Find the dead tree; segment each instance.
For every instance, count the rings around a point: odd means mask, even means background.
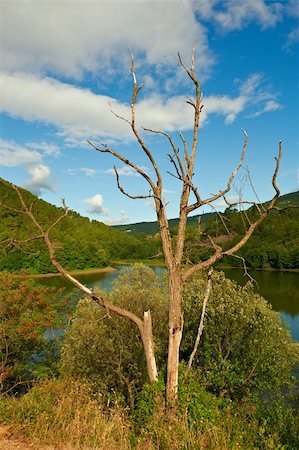
[[[122,117],[112,111],[118,118],[128,123],[141,149],[148,159],[154,172],[154,177],[150,177],[144,170],[121,154],[103,143],[100,147],[89,140],[88,142],[97,152],[110,154],[132,168],[147,181],[150,190],[148,195],[131,195],[121,186],[119,175],[115,166],[114,167],[117,185],[120,191],[129,198],[136,199],[152,198],[154,201],[167,271],[169,307],[169,316],[168,327],[169,331],[166,394],[167,403],[171,406],[175,406],[177,402],[178,388],[179,353],[183,330],[182,293],[184,283],[195,273],[208,269],[225,256],[233,255],[246,243],[257,227],[267,216],[274,207],[276,201],[280,194],[276,181],[282,154],[282,142],[279,143],[279,150],[273,175],[272,182],[275,194],[266,209],[260,211],[259,217],[248,227],[241,240],[231,248],[225,251],[208,236],[209,241],[214,250],[213,254],[206,260],[192,266],[185,266],[183,262],[186,226],[188,215],[204,205],[208,205],[220,198],[225,198],[226,194],[231,190],[233,182],[244,161],[248,139],[247,133],[243,129],[244,137],[243,148],[239,162],[231,174],[226,186],[218,193],[204,200],[193,182],[194,169],[197,150],[200,117],[203,106],[202,99],[201,87],[195,72],[194,49],[193,47],[191,66],[190,70],[182,60],[179,53],[179,62],[194,85],[195,91],[194,99],[188,99],[187,102],[194,110],[193,136],[190,147],[181,132],[179,133],[183,149],[183,156],[181,156],[172,136],[164,131],[147,128],[142,129],[147,132],[164,136],[168,140],[172,153],[168,157],[174,171],[171,175],[178,179],[181,185],[178,231],[175,244],[170,233],[165,203],[163,199],[163,179],[152,152],[146,144],[135,124],[135,109],[138,95],[143,85],[137,84],[134,66],[134,61],[132,57],[131,70],[133,81],[133,92],[131,102],[131,115],[130,119]],[[194,202],[189,201],[192,193],[195,198]],[[241,200],[238,204],[245,203]]]
[[[272,210],[277,208],[275,204],[280,192],[276,182],[282,154],[282,143],[279,141],[279,150],[272,179],[272,183],[275,193],[272,199],[266,207],[261,207],[256,203],[252,203],[257,207],[258,217],[248,225],[241,239],[229,249],[224,251],[210,236],[205,236],[213,250],[211,257],[194,265],[184,263],[184,251],[186,228],[188,215],[204,205],[209,205],[218,199],[223,198],[229,204],[226,195],[232,188],[233,182],[244,161],[248,139],[247,133],[243,129],[244,137],[243,147],[239,161],[228,180],[226,186],[216,194],[203,199],[193,181],[194,169],[197,150],[200,117],[203,106],[202,99],[201,87],[195,72],[194,51],[193,47],[191,68],[187,67],[178,54],[179,62],[192,82],[195,90],[194,99],[187,100],[194,111],[193,136],[189,145],[181,132],[179,134],[183,150],[182,156],[172,136],[164,131],[142,128],[146,132],[164,136],[170,145],[171,153],[168,157],[174,171],[171,175],[175,177],[181,185],[178,231],[175,242],[171,237],[163,194],[163,180],[160,171],[152,153],[136,126],[135,119],[135,109],[138,96],[142,86],[137,84],[135,73],[133,56],[130,70],[133,78],[133,90],[131,102],[131,114],[129,119],[121,116],[112,111],[119,119],[125,121],[131,129],[142,151],[146,155],[155,176],[149,176],[143,168],[109,146],[105,144],[98,145],[92,142],[87,141],[97,152],[109,154],[133,169],[145,180],[149,187],[149,193],[140,195],[133,195],[127,192],[121,184],[118,170],[114,167],[117,186],[120,192],[131,199],[142,199],[153,198],[161,237],[163,252],[167,270],[167,282],[169,305],[169,314],[168,325],[169,333],[167,367],[166,400],[170,410],[175,411],[178,395],[179,354],[183,331],[183,319],[182,302],[183,284],[194,274],[211,268],[214,264],[225,256],[234,255],[248,240],[258,226],[268,215]],[[32,212],[32,205],[28,206],[18,188],[13,186],[20,200],[21,209],[17,210],[6,205],[1,205],[28,216],[38,230],[40,234],[32,239],[44,239],[52,262],[60,274],[70,281],[79,289],[105,309],[108,315],[114,313],[131,320],[138,327],[143,344],[147,365],[148,377],[150,382],[156,381],[158,377],[154,349],[151,316],[150,311],[145,312],[142,320],[132,312],[116,306],[107,301],[103,296],[96,294],[73,277],[57,260],[55,256],[55,250],[50,238],[50,232],[67,214],[67,208],[64,203],[64,213],[45,231]],[[189,371],[198,345],[203,326],[203,313],[201,318],[197,337],[187,370]],[[205,307],[211,290],[210,280],[207,287]],[[235,204],[251,203],[241,200]]]

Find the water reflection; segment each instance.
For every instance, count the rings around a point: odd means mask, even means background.
[[[256,280],[258,284],[254,289],[258,292],[271,303],[273,309],[281,313],[282,318],[289,326],[293,337],[299,341],[299,274],[291,272],[283,272],[251,271],[250,275]],[[80,275],[78,279],[90,288],[100,288],[108,291],[111,289],[113,282],[118,276],[120,272],[118,271],[104,273]],[[60,277],[39,279],[39,283],[59,287],[64,287],[69,291],[74,290],[72,284],[66,280]],[[229,278],[235,280],[238,284],[243,285],[248,282],[248,278],[244,276],[244,271],[237,269],[224,269],[225,275]],[[153,267],[154,271],[160,275],[166,270],[162,267]],[[118,266],[115,268],[120,269],[125,266]],[[78,298],[83,294],[78,292]]]

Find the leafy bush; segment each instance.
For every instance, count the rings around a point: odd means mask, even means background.
[[[62,295],[62,292],[48,287],[38,285],[28,280],[14,278],[10,275],[0,274],[0,349],[2,357],[0,363],[0,392],[10,389],[15,385],[20,386],[25,382],[37,376],[41,377],[51,373],[54,369],[55,358],[57,354],[56,340],[49,340],[45,335],[46,330],[54,330],[63,326],[65,322],[63,318],[68,310],[68,298]]]
[[[66,332],[62,349],[61,366],[61,374],[89,380],[110,399],[115,397],[115,392],[127,399],[132,409],[136,393],[147,379],[146,364],[143,352],[143,347],[137,327],[126,319],[115,315],[109,317],[105,311],[91,300],[85,299],[79,302],[69,327]],[[111,302],[132,311],[141,317],[146,310],[151,309],[155,332],[155,343],[158,362],[163,362],[166,350],[166,337],[167,329],[165,325],[167,310],[163,280],[150,269],[140,265],[136,265],[123,271],[116,281],[112,291],[109,295],[105,293]]]
[[[255,293],[250,282],[244,287],[239,286],[234,282],[224,278],[224,274],[216,272],[213,277],[213,289],[207,308],[203,332],[198,350],[194,360],[194,368],[198,374],[199,378],[210,391],[222,396],[227,396],[234,398],[257,395],[264,390],[279,391],[280,387],[292,383],[291,371],[299,361],[299,344],[293,341],[280,317],[262,297]],[[204,278],[196,277],[185,287],[184,302],[185,320],[182,347],[182,357],[187,360],[192,350],[196,336],[205,288]]]

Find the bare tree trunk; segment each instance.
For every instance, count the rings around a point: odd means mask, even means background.
[[[168,281],[169,307],[169,333],[168,350],[167,373],[166,399],[171,411],[177,407],[178,392],[178,382],[179,360],[179,352],[183,329],[183,318],[181,305],[182,293],[182,286],[180,272],[173,269],[169,274]]]
[[[150,311],[144,312],[143,328],[143,332],[141,335],[143,343],[144,349],[147,365],[147,370],[150,382],[158,381],[158,374],[155,357],[154,348],[153,336],[152,331],[152,322],[151,315]]]

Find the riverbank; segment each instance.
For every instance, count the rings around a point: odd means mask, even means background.
[[[72,275],[87,275],[92,274],[107,273],[116,271],[119,270],[111,266],[110,266],[103,268],[99,268],[80,270],[68,272]],[[49,273],[45,274],[10,274],[15,278],[48,278],[57,277],[61,277],[63,276],[59,273]]]

